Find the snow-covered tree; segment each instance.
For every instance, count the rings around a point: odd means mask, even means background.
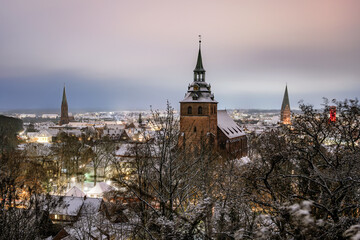
[[[358,220],[359,215],[360,165],[359,161],[360,157],[358,142],[360,134],[359,128],[360,124],[360,107],[357,100],[346,100],[342,102],[332,101],[336,105],[338,117],[334,123],[329,120],[329,104],[326,100],[323,109],[317,110],[310,105],[300,104],[302,113],[293,117],[292,126],[284,126],[280,129],[264,133],[252,141],[252,147],[256,150],[256,154],[244,173],[243,178],[246,183],[248,194],[253,208],[272,217],[280,215],[287,219],[282,207],[286,204],[294,204],[304,200],[312,203],[311,207],[315,221],[322,220],[325,224],[311,229],[324,239],[342,238],[342,233]],[[289,237],[296,226],[288,221],[273,221],[280,236]]]

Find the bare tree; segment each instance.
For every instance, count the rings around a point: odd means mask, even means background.
[[[280,236],[285,239],[293,235],[307,237],[300,233],[296,233],[282,210],[283,204],[291,204],[305,200],[311,202],[315,219],[321,219],[327,223],[321,227],[317,228],[317,234],[323,239],[331,239],[335,236],[341,239],[346,226],[359,217],[359,206],[360,168],[359,159],[360,155],[358,143],[359,135],[360,107],[357,100],[346,100],[342,102],[333,101],[337,108],[338,116],[335,123],[329,120],[329,103],[325,101],[323,110],[316,110],[311,105],[300,104],[301,114],[293,117],[292,126],[284,126],[280,129],[265,133],[255,139],[252,143],[257,155],[244,173],[244,179],[247,183],[247,190],[251,201],[259,210],[269,213],[273,216],[282,215],[281,221],[275,221]]]
[[[156,111],[153,112],[153,118],[148,120],[159,129],[154,135],[152,139],[145,143],[139,143],[135,144],[128,151],[132,158],[131,162],[134,175],[131,178],[121,171],[122,167],[118,165],[119,176],[116,180],[121,184],[126,186],[132,197],[137,203],[138,208],[132,208],[140,221],[136,223],[133,232],[135,236],[148,239],[188,239],[197,235],[205,236],[207,234],[202,230],[204,218],[205,220],[211,211],[213,202],[209,196],[212,188],[211,177],[208,163],[213,160],[205,150],[201,151],[201,148],[190,151],[179,144],[179,125],[178,121],[174,116],[174,110],[168,105],[166,113],[163,117]]]

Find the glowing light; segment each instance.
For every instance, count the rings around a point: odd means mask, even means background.
[[[336,106],[331,106],[330,109],[330,117],[329,122],[336,122]]]

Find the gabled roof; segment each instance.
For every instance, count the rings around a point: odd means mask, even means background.
[[[229,138],[234,138],[238,137],[243,136],[245,135],[244,131],[236,124],[232,118],[228,115],[226,110],[218,110],[217,117],[217,125],[220,130]]]
[[[134,122],[133,122],[129,123],[129,124],[125,126],[125,129],[136,128],[137,128],[137,127]]]
[[[84,199],[83,205],[80,212],[82,215],[91,214],[95,214],[100,211],[102,201],[104,201],[100,198],[88,198],[88,197]]]
[[[85,193],[78,188],[79,187],[74,186],[64,195],[67,196],[80,197],[84,197],[85,195]]]
[[[77,216],[83,204],[84,198],[80,197],[62,196],[53,196],[53,198],[57,203],[55,207],[54,208],[50,208],[50,214],[55,214],[73,216]]]
[[[287,106],[288,106],[290,110],[290,106],[288,94],[287,85],[286,86],[285,91],[282,104],[281,109],[282,112],[286,107]]]
[[[97,183],[96,186],[89,190],[91,191],[87,192],[88,195],[94,194],[98,194],[99,195],[109,191],[115,190],[115,188],[111,186],[104,182],[99,182],[101,183]]]

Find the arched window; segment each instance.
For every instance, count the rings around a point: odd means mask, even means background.
[[[195,133],[197,130],[195,125],[194,130]]]
[[[190,105],[188,108],[188,114],[192,114],[192,107]]]
[[[200,105],[198,108],[198,114],[202,114],[202,107]]]

